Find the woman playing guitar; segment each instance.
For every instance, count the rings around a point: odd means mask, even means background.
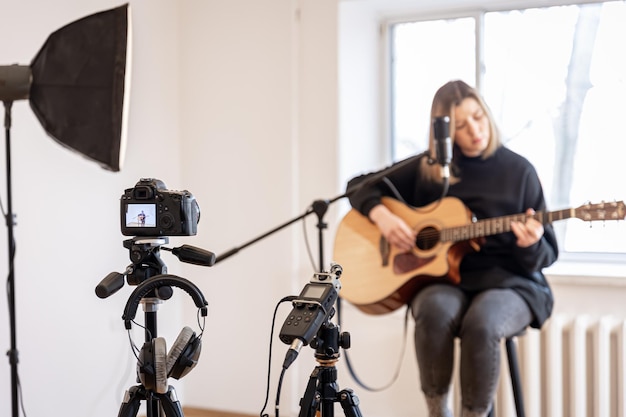
[[[459,198],[478,220],[521,213],[529,214],[525,219],[514,218],[504,232],[481,238],[479,250],[464,254],[458,265],[459,282],[455,284],[443,281],[429,283],[411,296],[409,303],[415,322],[415,345],[422,390],[426,399],[430,417],[451,416],[448,406],[448,393],[453,371],[454,338],[459,337],[461,342],[460,369],[462,404],[462,417],[486,416],[490,410],[497,385],[500,367],[500,340],[519,332],[528,326],[539,329],[552,312],[553,294],[541,270],[557,260],[558,250],[552,226],[533,219],[534,210],[544,210],[546,206],[542,188],[534,167],[524,158],[503,146],[491,113],[476,89],[461,81],[452,81],[442,86],[434,96],[430,118],[449,117],[452,142],[451,172],[447,196]],[[360,188],[355,187],[373,173],[354,178],[347,185],[352,207],[370,220],[395,251],[411,253],[420,241],[415,228],[383,204],[384,197],[401,198],[408,206],[421,207],[437,202],[448,183],[448,177],[444,181],[439,167],[427,158],[417,158],[414,163],[392,171],[386,179]],[[429,153],[434,156],[437,143],[431,126]]]

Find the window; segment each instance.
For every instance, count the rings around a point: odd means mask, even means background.
[[[536,167],[544,187],[549,210],[577,207],[585,203],[622,200],[622,141],[626,139],[618,126],[626,115],[626,53],[623,46],[626,41],[626,2],[610,2],[491,12],[437,20],[390,24],[391,48],[391,119],[392,155],[396,161],[427,147],[428,114],[435,89],[450,79],[458,78],[479,86],[501,129],[507,146],[528,158]],[[568,220],[554,224],[563,253],[626,253],[626,221],[590,222]]]
[[[467,80],[475,79],[475,62],[476,51],[474,34],[476,26],[473,17],[400,24],[392,26],[392,82],[393,130],[392,153],[396,161],[424,150],[427,145],[429,122],[428,118],[420,118],[415,115],[430,115],[431,100],[438,87],[451,79],[457,78]]]

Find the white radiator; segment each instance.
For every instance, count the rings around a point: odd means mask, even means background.
[[[518,361],[522,381],[524,404],[527,417],[626,417],[626,406],[624,402],[626,397],[626,320],[608,316],[594,317],[584,315],[569,317],[556,315],[552,317],[544,326],[541,331],[530,329],[522,336],[517,339]],[[502,370],[495,405],[496,417],[516,417],[507,358],[503,344],[502,359]]]

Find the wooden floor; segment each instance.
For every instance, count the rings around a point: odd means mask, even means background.
[[[248,414],[241,414],[229,412],[202,409],[186,407],[183,410],[183,412],[185,417],[254,417],[254,415]]]
[[[188,407],[183,407],[183,416],[186,417],[258,417],[257,415],[236,413],[216,410],[212,410],[196,408]],[[147,416],[139,414],[139,417],[145,417]]]

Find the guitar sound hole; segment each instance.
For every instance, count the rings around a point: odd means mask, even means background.
[[[439,231],[432,227],[426,227],[419,232],[416,238],[416,245],[418,249],[424,250],[428,250],[433,248],[439,242],[440,236]]]

